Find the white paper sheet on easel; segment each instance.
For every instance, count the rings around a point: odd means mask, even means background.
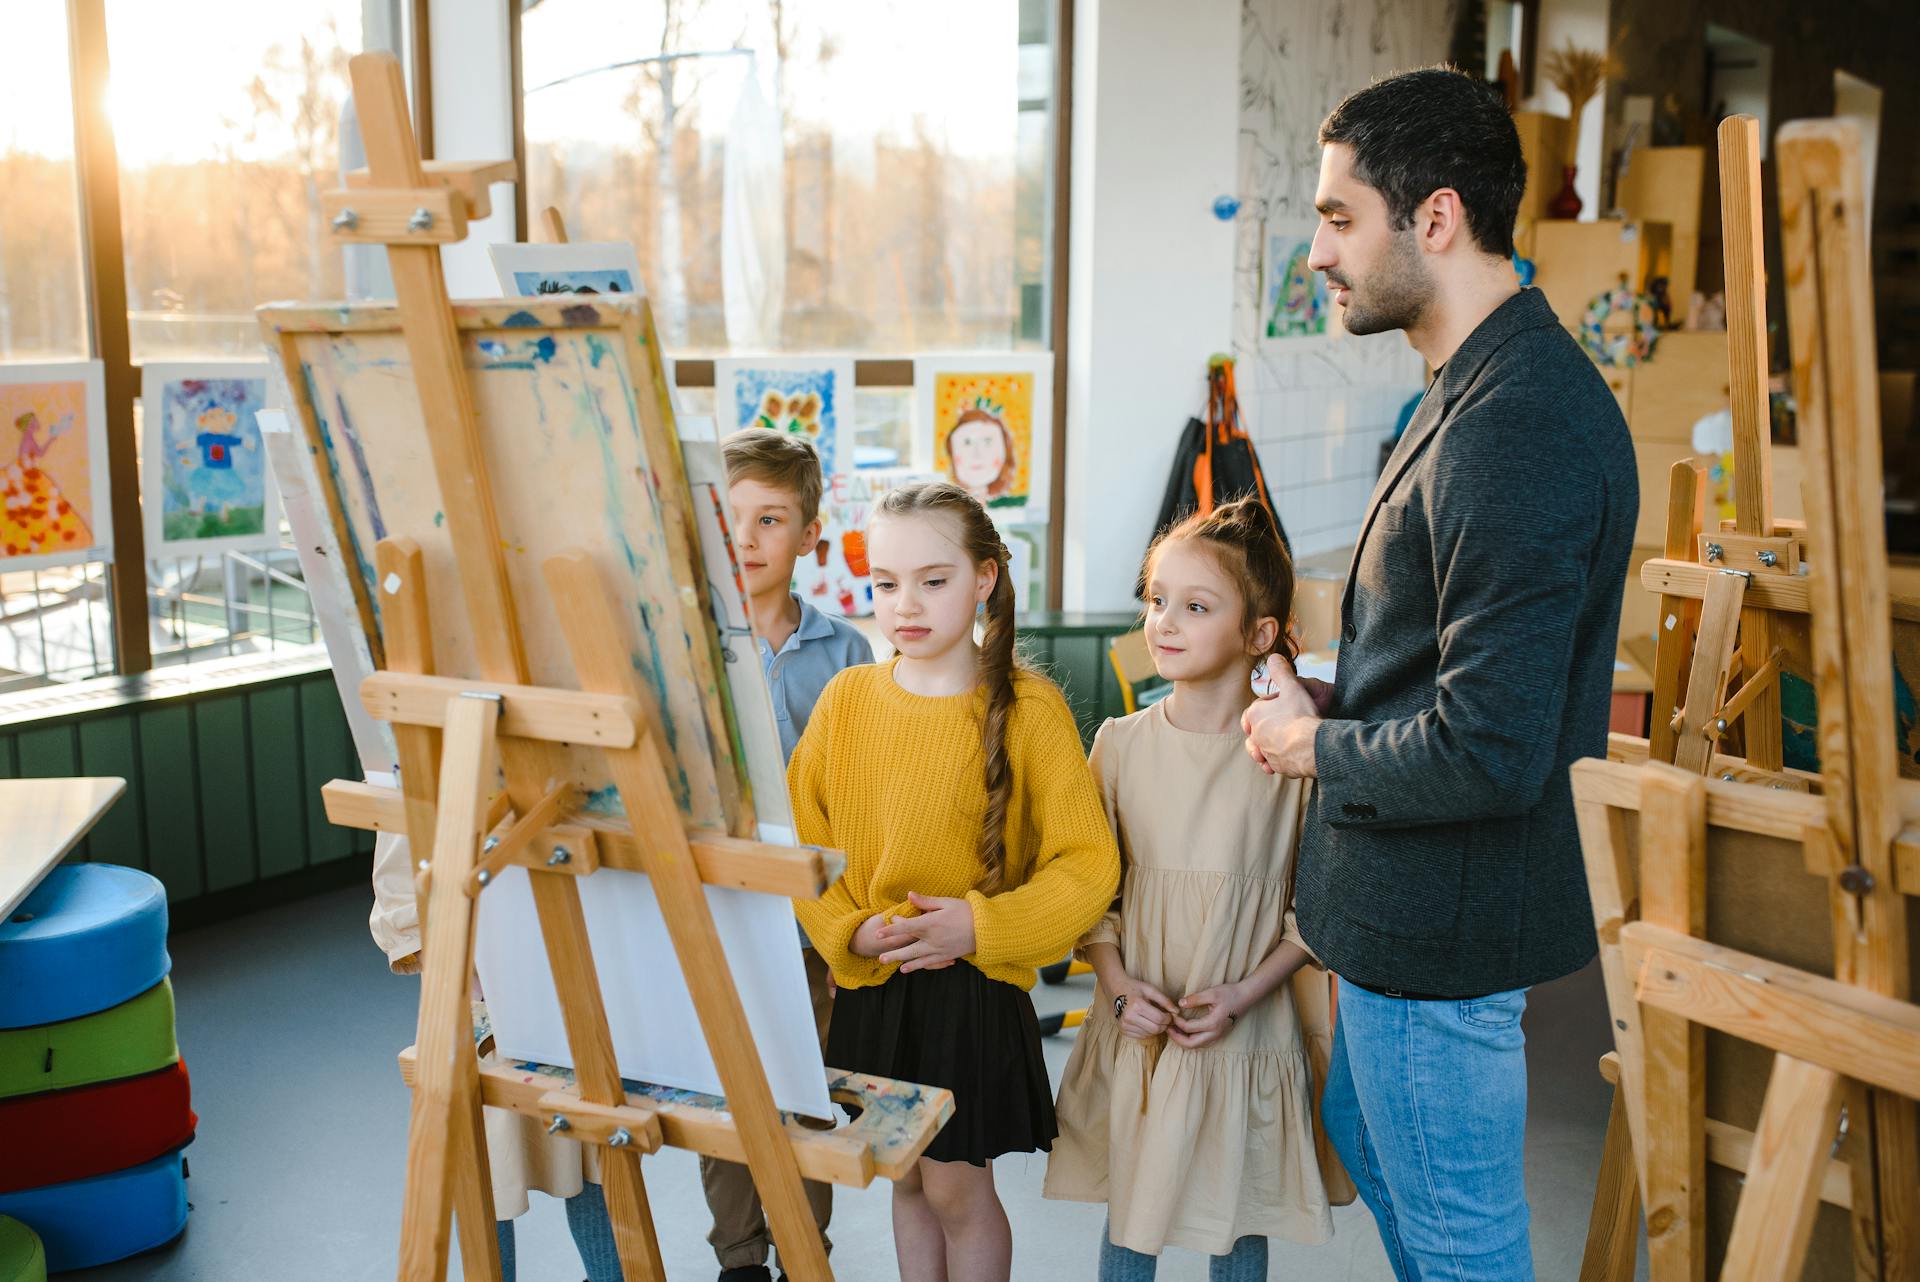
[[[648,876],[604,867],[578,883],[620,1075],[624,1078],[714,1094],[724,1093]],[[762,893],[708,886],[704,890],[777,1107],[818,1119],[833,1117],[790,901]],[[481,895],[475,957],[499,1053],[504,1058],[567,1066],[573,1064],[525,868],[510,866]]]
[[[374,671],[370,647],[362,628],[333,525],[327,515],[311,453],[304,438],[294,435],[285,410],[263,409],[255,416],[269,463],[270,483],[277,487],[333,673],[356,752],[369,778],[378,773],[390,777],[396,769],[397,753],[390,725],[373,719],[359,697],[360,681]],[[277,376],[274,395],[282,405],[289,402]]]

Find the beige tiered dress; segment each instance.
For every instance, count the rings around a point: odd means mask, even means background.
[[[1329,1196],[1315,1144],[1313,1074],[1290,984],[1242,1015],[1222,1039],[1199,1050],[1134,1041],[1121,1032],[1109,993],[1099,988],[1064,1073],[1057,1109],[1059,1128],[1043,1190],[1048,1198],[1108,1203],[1113,1243],[1153,1255],[1169,1245],[1222,1255],[1243,1235],[1263,1235],[1316,1244],[1331,1234]],[[1119,904],[1080,943],[1115,943],[1127,971],[1174,999],[1247,976],[1294,930],[1289,885],[1306,793],[1304,782],[1265,775],[1246,755],[1241,734],[1199,734],[1175,728],[1163,703],[1102,726],[1093,748],[1093,766],[1125,866]],[[1323,972],[1302,975],[1325,991]]]

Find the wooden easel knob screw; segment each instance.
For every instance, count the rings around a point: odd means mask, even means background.
[[[546,1130],[547,1135],[552,1135],[571,1130],[571,1123],[563,1114],[555,1114]]]
[[[1873,874],[1862,865],[1852,864],[1841,870],[1838,876],[1838,881],[1842,889],[1855,896],[1863,896],[1872,892],[1876,884]]]
[[[331,221],[331,226],[337,231],[349,231],[357,228],[359,220],[357,214],[352,208],[342,208]]]
[[[419,232],[429,230],[433,225],[434,220],[432,212],[425,208],[416,208],[408,219],[407,227],[410,231]]]
[[[572,856],[571,851],[564,845],[554,847],[550,856],[546,862],[549,867],[570,864]]]
[[[632,1135],[626,1127],[619,1127],[609,1137],[607,1142],[610,1147],[618,1149],[629,1146],[632,1142]]]
[[[1711,542],[1706,545],[1706,554],[1708,562],[1717,562],[1723,559],[1724,549],[1720,544]]]

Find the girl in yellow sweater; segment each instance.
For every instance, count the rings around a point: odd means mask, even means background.
[[[956,1110],[911,1175],[894,1183],[893,1220],[901,1276],[950,1282],[1005,1282],[1011,1271],[1011,1231],[994,1187],[991,1161],[1001,1154],[1049,1149],[1056,1133],[1052,1096],[1030,997],[1036,966],[1056,960],[1103,915],[1118,885],[1118,854],[1066,703],[1056,686],[1015,666],[1012,588],[1006,548],[979,502],[957,486],[931,482],[893,491],[877,507],[867,533],[876,618],[899,654],[888,664],[846,669],[827,686],[790,761],[789,783],[800,840],[846,852],[846,873],[819,900],[795,901],[800,922],[839,984],[826,1052],[833,1066],[948,1088]],[[974,641],[975,617],[984,610],[984,639]]]

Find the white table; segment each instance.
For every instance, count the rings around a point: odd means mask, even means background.
[[[4,921],[54,867],[68,854],[126,790],[126,780],[113,777],[0,779],[0,921]]]

